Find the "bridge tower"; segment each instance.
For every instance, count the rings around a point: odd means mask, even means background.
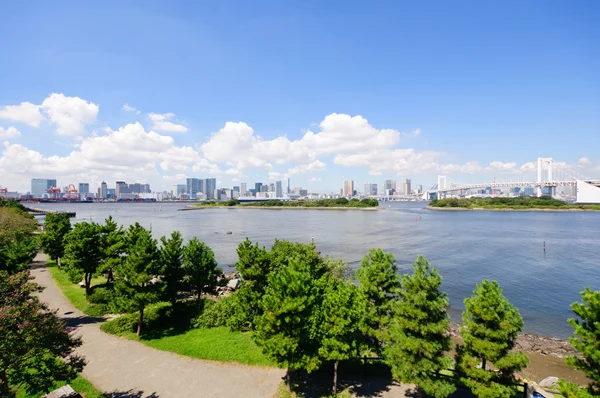
[[[543,177],[542,179],[543,173],[543,169],[546,164],[548,165],[547,181],[553,181],[552,170],[552,162],[553,162],[552,158],[538,158],[538,169],[537,184],[538,182],[537,189],[537,198],[542,196]]]

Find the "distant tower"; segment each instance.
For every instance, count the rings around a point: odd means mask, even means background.
[[[101,198],[107,198],[108,189],[107,188],[107,184],[104,180],[101,184],[100,190],[100,194]]]
[[[291,187],[290,184],[290,179],[288,176],[287,183],[287,192],[288,194],[291,193],[290,188]]]

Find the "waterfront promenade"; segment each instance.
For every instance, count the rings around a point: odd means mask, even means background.
[[[45,255],[38,254],[32,274],[36,282],[46,288],[40,295],[41,299],[49,304],[50,308],[58,310],[58,316],[66,318],[69,325],[76,327],[78,332],[83,338],[83,345],[78,349],[79,353],[86,357],[87,364],[82,375],[110,397],[133,398],[152,397],[163,398],[200,397],[245,397],[260,398],[273,396],[282,380],[285,371],[275,368],[262,368],[197,360],[171,353],[153,349],[136,342],[106,334],[99,329],[102,319],[88,316],[75,309],[62,294],[54,283],[48,270],[40,265],[48,261]]]

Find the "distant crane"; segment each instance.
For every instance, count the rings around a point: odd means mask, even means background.
[[[60,197],[61,189],[53,186],[47,190],[48,195],[49,194],[50,194],[50,198],[55,199],[59,199]]]
[[[79,198],[78,191],[73,184],[69,184],[68,188],[67,189],[66,196],[67,200],[78,200]]]

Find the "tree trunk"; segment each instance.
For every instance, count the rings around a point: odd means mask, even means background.
[[[486,360],[484,357],[482,360],[482,369],[485,370],[486,370]]]
[[[89,297],[91,289],[91,283],[92,275],[90,274],[84,274],[86,296],[86,298]]]
[[[142,327],[143,323],[144,311],[144,306],[140,307],[138,322],[137,332],[137,336],[140,337],[141,335]]]
[[[416,390],[417,388],[418,398],[422,398],[423,396],[423,390],[418,386],[417,385]]]
[[[107,278],[107,283],[111,283],[112,282],[114,278],[112,269],[108,269]]]
[[[12,397],[11,392],[12,394],[8,381],[8,377],[4,368],[0,372],[0,396]]]
[[[61,269],[61,261],[60,257],[57,257],[57,266],[60,271]]]
[[[287,389],[288,393],[291,393],[291,374],[289,366],[287,369],[286,377],[287,385]]]
[[[338,368],[339,360],[336,360],[334,363],[334,369],[333,388],[333,395],[336,395],[337,393],[337,380]]]

